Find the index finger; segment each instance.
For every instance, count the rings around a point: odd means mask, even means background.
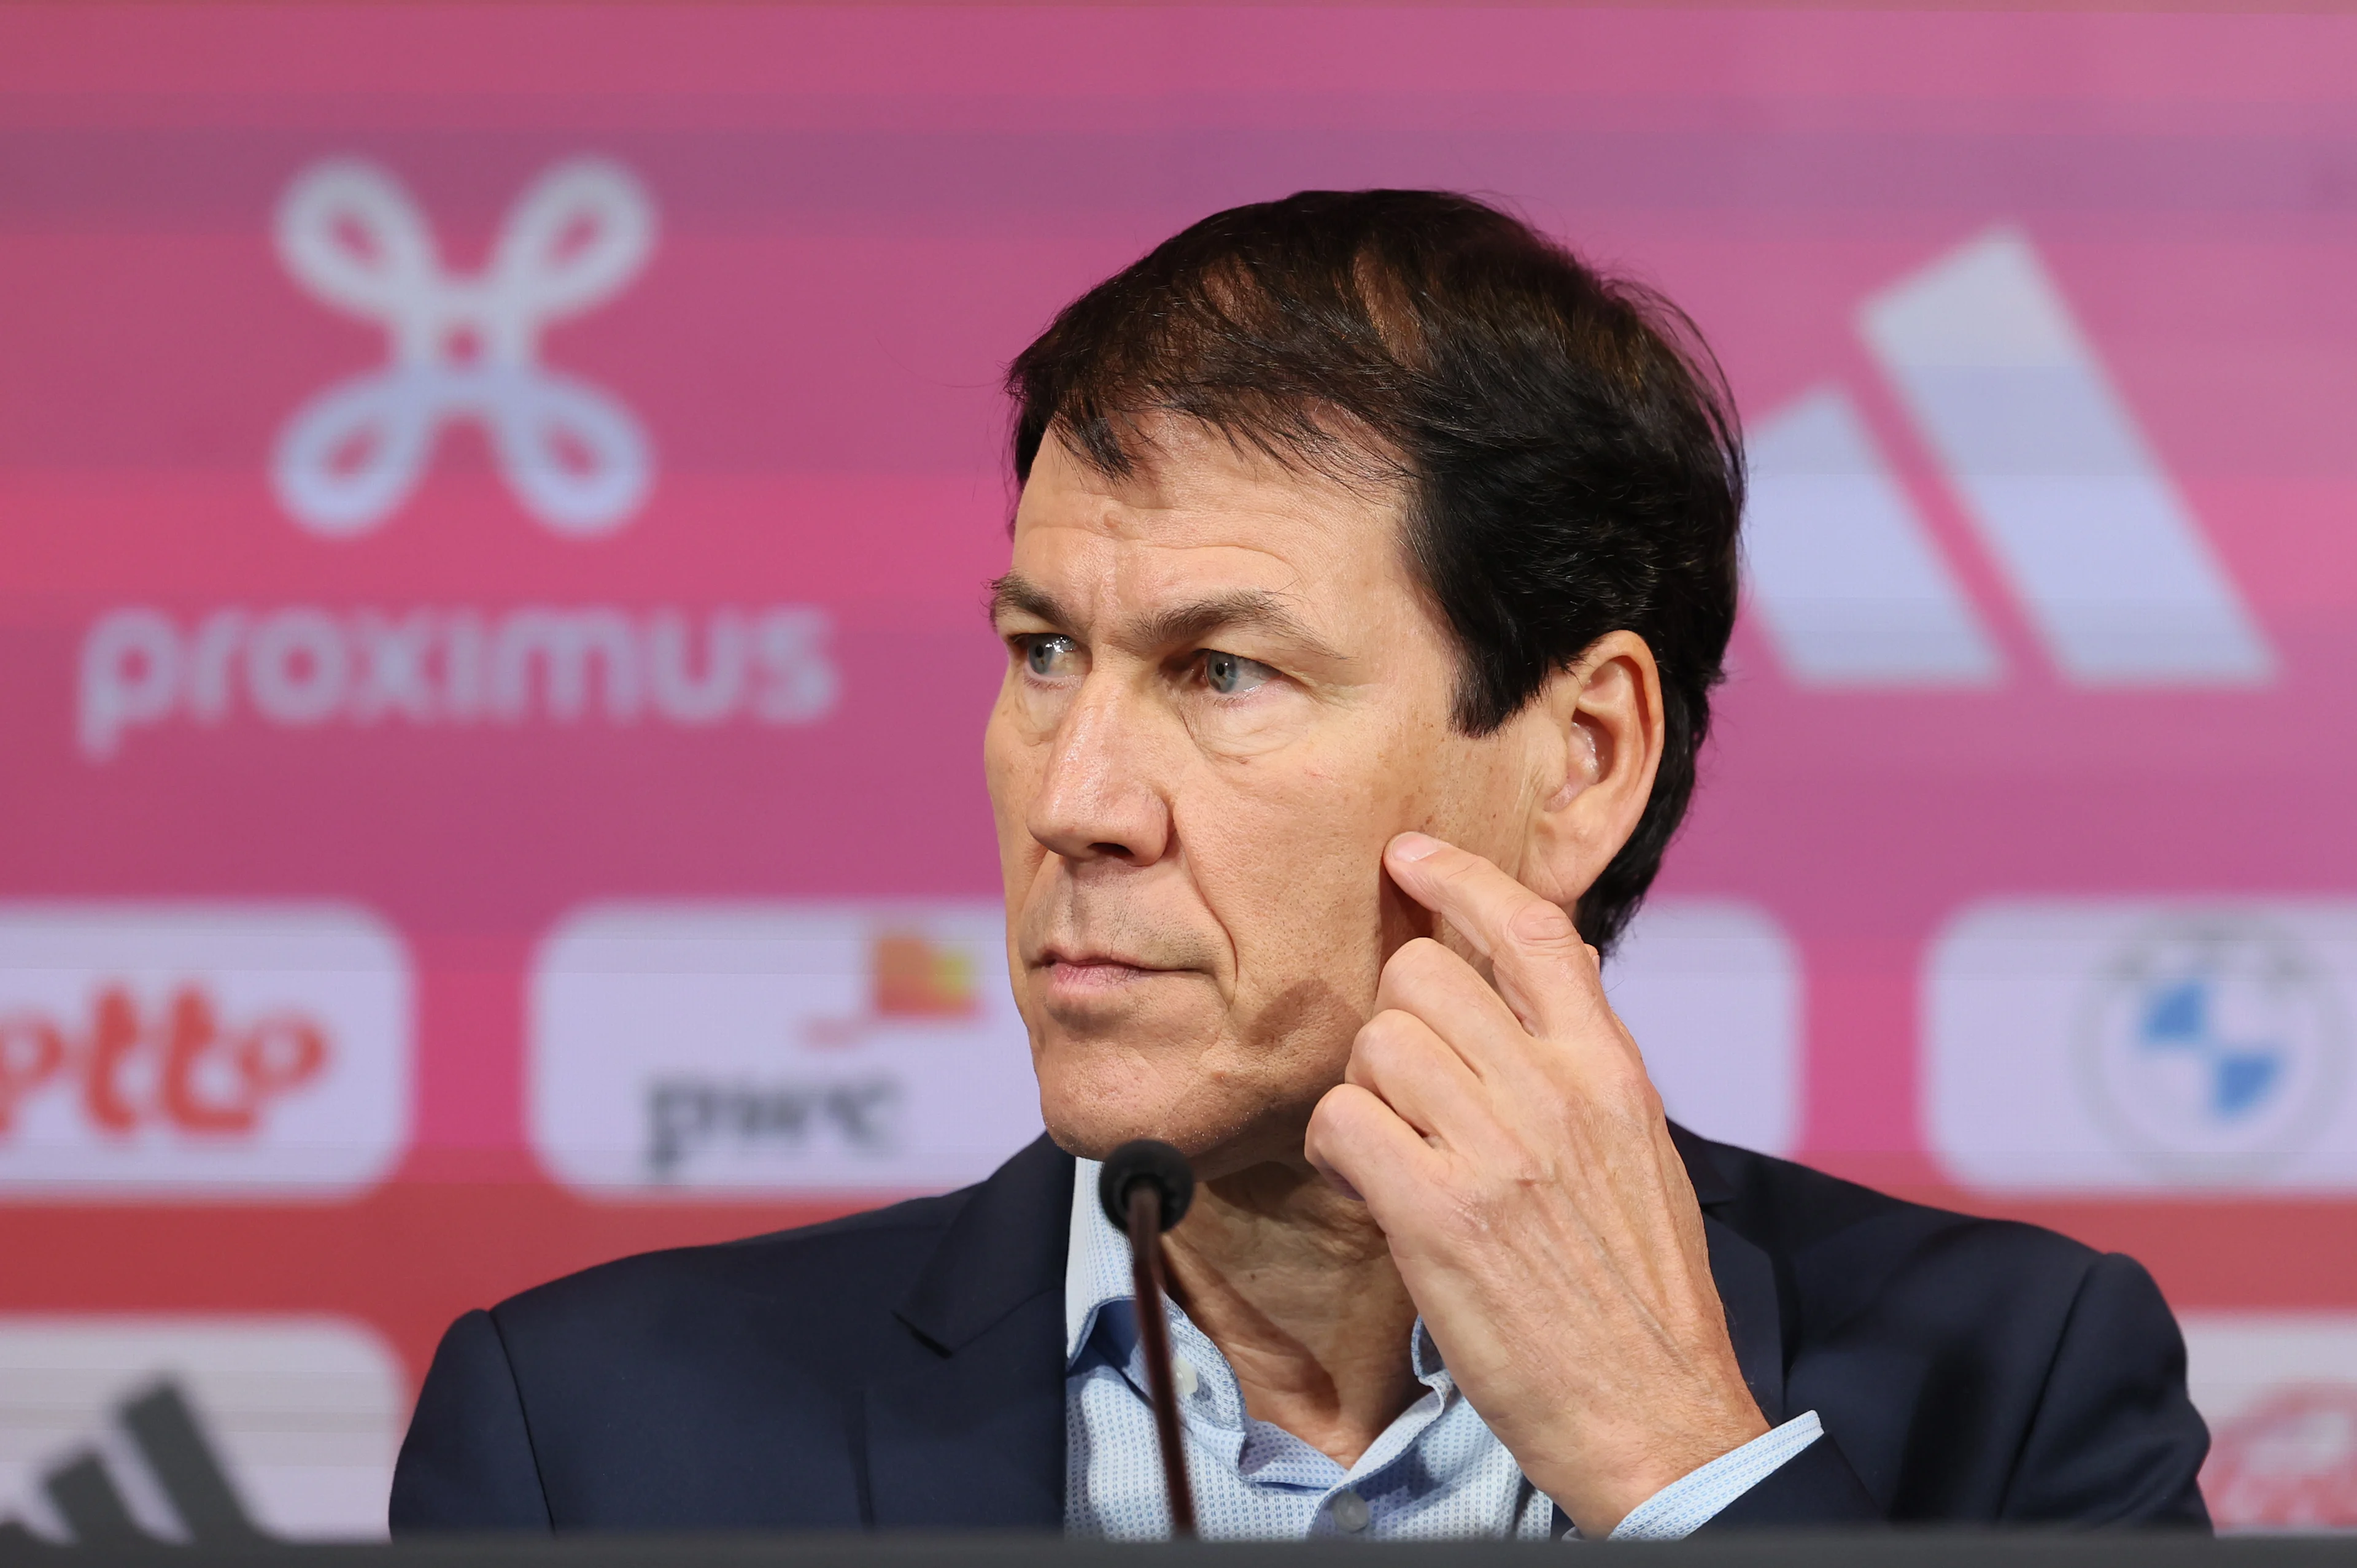
[[[1385,848],[1385,867],[1400,888],[1455,928],[1491,964],[1497,990],[1526,1027],[1542,1034],[1554,1034],[1590,1012],[1602,996],[1597,959],[1562,908],[1533,892],[1484,857],[1420,832],[1397,834]]]

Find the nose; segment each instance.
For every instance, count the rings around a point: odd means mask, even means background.
[[[1082,687],[1049,740],[1046,765],[1028,815],[1027,827],[1039,844],[1071,863],[1118,862],[1138,866],[1156,863],[1170,850],[1172,835],[1168,801],[1157,782],[1156,745],[1146,715],[1136,712],[1116,684],[1094,674]]]

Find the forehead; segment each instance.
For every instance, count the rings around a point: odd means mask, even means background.
[[[1214,586],[1250,586],[1344,610],[1354,601],[1412,594],[1401,544],[1402,498],[1395,487],[1344,481],[1283,464],[1208,431],[1184,426],[1159,430],[1129,475],[1108,476],[1078,459],[1052,436],[1043,443],[1017,509],[1013,563],[1024,575],[1081,599],[1140,602]]]

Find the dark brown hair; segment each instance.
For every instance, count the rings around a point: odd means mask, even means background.
[[[1115,476],[1139,462],[1140,421],[1162,415],[1191,419],[1291,465],[1403,485],[1408,497],[1406,550],[1453,631],[1462,662],[1453,722],[1469,736],[1492,732],[1609,630],[1642,636],[1661,666],[1666,749],[1640,826],[1574,911],[1586,940],[1607,950],[1637,908],[1686,809],[1735,612],[1743,458],[1731,401],[1717,366],[1686,317],[1644,287],[1603,276],[1515,218],[1464,195],[1428,191],[1310,192],[1224,211],[1193,225],[1070,305],[1010,368],[1014,472],[1023,481],[1049,430],[1082,460]]]

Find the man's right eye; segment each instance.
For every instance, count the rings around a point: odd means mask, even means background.
[[[1077,652],[1077,644],[1070,638],[1054,634],[1033,634],[1022,639],[1022,650],[1026,666],[1029,673],[1043,680],[1057,679],[1070,672],[1072,660]]]

